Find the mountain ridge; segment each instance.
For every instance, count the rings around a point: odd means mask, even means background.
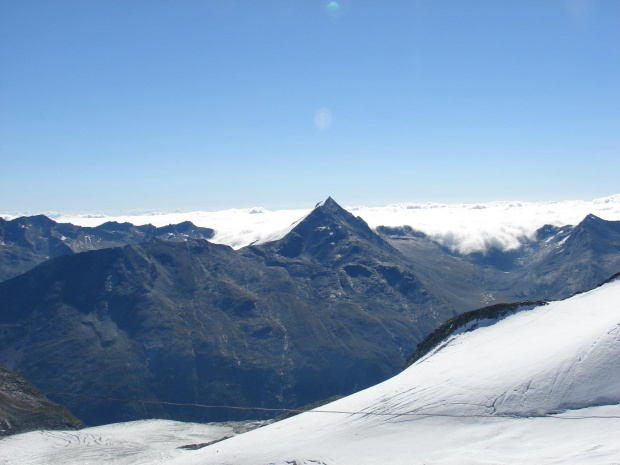
[[[4,220],[0,221],[0,281],[14,277],[51,258],[64,255],[71,255],[80,252],[143,242],[153,237],[160,237],[170,240],[181,241],[193,238],[213,238],[214,231],[209,228],[200,228],[187,221],[176,225],[170,225],[157,228],[151,225],[135,226],[130,223],[107,222],[95,227],[82,227],[67,223],[58,223],[42,214],[29,217],[21,217],[8,221]]]
[[[174,242],[153,238],[147,242],[54,258],[23,274],[0,284],[0,325],[0,361],[21,370],[48,392],[62,392],[54,373],[64,373],[63,389],[76,394],[92,394],[92,386],[112,397],[189,403],[261,406],[266,408],[295,407],[335,395],[348,393],[379,382],[397,372],[416,341],[443,319],[453,315],[446,300],[413,273],[401,254],[375,235],[364,222],[330,204],[298,223],[298,229],[280,240],[239,250],[200,239]],[[89,424],[152,417],[206,421],[234,419],[225,411],[194,412],[166,406],[130,404],[117,407],[98,400],[59,399]],[[282,254],[292,236],[304,241],[298,254]],[[59,348],[50,354],[49,344]]]
[[[154,237],[146,242],[53,258],[25,273],[0,284],[0,362],[21,371],[47,391],[89,395],[94,387],[111,397],[200,404],[293,408],[335,395],[345,395],[396,375],[420,341],[445,321],[466,311],[518,294],[509,287],[519,273],[505,273],[489,264],[481,267],[463,257],[444,252],[426,236],[409,229],[385,229],[375,232],[361,219],[354,216],[329,198],[296,223],[279,239],[236,250],[201,239],[176,242]],[[543,258],[560,243],[572,246],[563,270],[581,290],[603,270],[618,263],[615,226],[589,219],[583,226],[588,232],[593,221],[612,248],[603,250],[601,266],[588,241],[568,242],[566,230],[550,228],[540,232],[545,244],[532,252]],[[151,417],[200,421],[231,420],[230,414],[223,411],[197,413],[165,405],[129,403],[118,407],[99,400],[86,403],[77,399],[57,399],[90,424]],[[577,274],[571,264],[580,260],[596,273]],[[528,291],[525,281],[520,291]],[[61,372],[63,380],[54,379]]]

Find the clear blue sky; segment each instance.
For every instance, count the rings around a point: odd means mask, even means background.
[[[384,205],[393,202],[592,199],[620,192],[620,1],[392,0],[344,0],[337,2],[306,0],[122,0],[0,0],[0,211],[116,211],[134,209],[186,210],[257,206],[272,208],[308,207],[330,194],[342,204]]]

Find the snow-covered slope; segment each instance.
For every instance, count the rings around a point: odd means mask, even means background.
[[[619,280],[595,290],[510,316],[494,325],[454,336],[399,375],[381,384],[315,410],[194,452],[174,462],[178,464],[308,464],[463,463],[620,463],[620,285]]]
[[[453,335],[396,377],[366,390],[311,411],[194,451],[175,449],[181,444],[209,442],[227,432],[210,430],[211,426],[155,421],[112,425],[68,433],[34,432],[0,440],[0,464],[60,464],[64,463],[117,464],[163,463],[181,465],[225,464],[229,465],[448,464],[620,464],[620,279],[592,291],[514,314],[492,325]]]
[[[198,445],[231,437],[238,433],[260,425],[260,422],[240,422],[201,424],[162,420],[143,420],[88,428],[78,431],[36,431],[13,436],[0,441],[0,465],[59,465],[63,464],[122,465],[140,465],[164,463],[175,457],[184,457],[189,451],[184,446]]]

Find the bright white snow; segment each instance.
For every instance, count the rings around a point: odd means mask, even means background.
[[[352,213],[363,218],[371,227],[408,225],[429,235],[444,245],[464,253],[483,251],[492,246],[507,250],[518,247],[524,239],[533,235],[536,230],[546,224],[560,226],[579,223],[588,214],[593,214],[607,220],[620,220],[620,194],[591,201],[533,202],[498,202],[475,204],[400,204],[383,207],[345,207]],[[96,226],[107,221],[129,222],[138,225],[150,223],[157,226],[180,223],[188,220],[199,226],[212,228],[217,232],[212,241],[239,248],[254,242],[263,242],[277,238],[290,229],[293,223],[306,215],[311,209],[270,211],[262,208],[251,208],[207,212],[167,213],[148,213],[120,216],[51,214],[55,220],[85,226]],[[9,220],[17,215],[0,215]]]
[[[97,464],[137,465],[156,464],[165,462],[175,457],[185,455],[189,451],[177,448],[182,446],[205,443],[235,435],[235,428],[246,426],[239,423],[219,423],[208,424],[188,423],[164,420],[143,420],[88,428],[78,431],[37,431],[8,437],[0,440],[0,465],[24,465]]]
[[[490,326],[453,337],[447,345],[422,359],[399,375],[383,383],[305,414],[250,432],[196,452],[172,462],[176,464],[285,464],[296,460],[298,464],[380,464],[431,463],[440,464],[537,463],[620,463],[620,286],[620,280],[601,288],[566,300],[519,313]]]
[[[31,433],[0,440],[0,463],[31,464],[91,463],[97,465],[121,463],[264,465],[477,464],[620,464],[620,279],[600,288],[565,300],[518,313],[489,326],[453,336],[402,373],[378,385],[304,414],[243,434],[196,451],[180,451],[172,448],[190,438],[174,442],[169,433],[153,435],[147,430],[158,423],[140,422],[88,429],[78,433]],[[205,428],[205,433],[189,428],[206,437],[191,436],[191,442],[206,442],[214,436]],[[56,439],[66,434],[99,439],[65,441]],[[144,451],[137,455],[127,451],[124,441],[132,442],[131,451]]]

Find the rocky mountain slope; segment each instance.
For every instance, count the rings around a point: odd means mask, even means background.
[[[80,395],[215,405],[255,406],[271,408],[295,407],[338,394],[347,394],[381,381],[398,372],[418,341],[454,313],[442,289],[418,277],[405,258],[361,221],[328,199],[279,240],[238,250],[203,240],[175,243],[154,238],[146,243],[59,257],[46,262],[24,274],[0,284],[0,361],[21,371],[49,392],[67,391]],[[99,399],[59,398],[87,423],[98,424],[129,419],[159,417],[203,421],[250,417],[256,412],[188,408],[131,402],[117,403]]]
[[[459,328],[440,344],[400,374],[376,386],[308,412],[202,449],[169,462],[176,464],[220,464],[243,465],[257,463],[284,465],[288,464],[321,465],[394,463],[525,464],[584,464],[617,463],[620,458],[620,281],[616,281],[563,301],[519,311],[492,324],[468,331]]]
[[[378,227],[377,233],[402,253],[416,270],[429,281],[442,283],[443,288],[460,297],[460,302],[454,302],[457,310],[476,308],[494,303],[511,302],[532,299],[562,299],[581,290],[592,288],[616,272],[620,271],[620,221],[607,221],[589,214],[582,222],[575,226],[556,227],[547,225],[539,229],[534,237],[517,249],[506,251],[491,249],[485,253],[459,254],[441,246],[425,235],[407,226],[398,228]]]
[[[439,333],[419,360],[402,373],[378,385],[300,415],[235,436],[238,427],[227,424],[203,424],[148,420],[86,428],[78,432],[34,432],[4,439],[0,448],[0,463],[15,465],[57,465],[69,463],[109,464],[225,464],[324,465],[396,463],[452,463],[478,465],[485,463],[520,464],[607,464],[620,462],[619,349],[618,339],[620,282],[611,283],[561,302],[548,302],[545,306],[519,305],[464,313]],[[184,447],[193,443],[202,448]]]
[[[0,218],[0,281],[14,277],[53,257],[81,252],[144,242],[154,237],[166,240],[181,241],[192,239],[210,239],[213,235],[213,229],[197,227],[189,222],[157,228],[151,225],[135,226],[128,223],[109,222],[93,228],[76,226],[68,223],[58,223],[43,215],[22,217],[9,221]]]
[[[50,401],[35,387],[20,375],[0,365],[0,437],[36,430],[74,430],[85,426],[65,408]]]
[[[335,395],[345,395],[384,380],[398,372],[419,342],[441,324],[460,313],[496,302],[564,297],[597,284],[620,268],[620,224],[589,217],[576,227],[541,229],[531,243],[516,251],[463,256],[449,251],[410,228],[378,228],[377,233],[330,198],[271,241],[237,250],[169,231],[175,242],[154,237],[146,242],[56,257],[0,285],[0,363],[19,370],[47,392],[67,392],[79,397],[54,397],[90,425],[151,417],[201,421],[212,421],[264,417],[265,412],[176,406],[159,402],[270,408],[293,408]],[[126,226],[125,240],[139,240],[131,226]],[[35,236],[33,224],[24,224],[23,233]],[[129,399],[126,403],[104,399]]]

